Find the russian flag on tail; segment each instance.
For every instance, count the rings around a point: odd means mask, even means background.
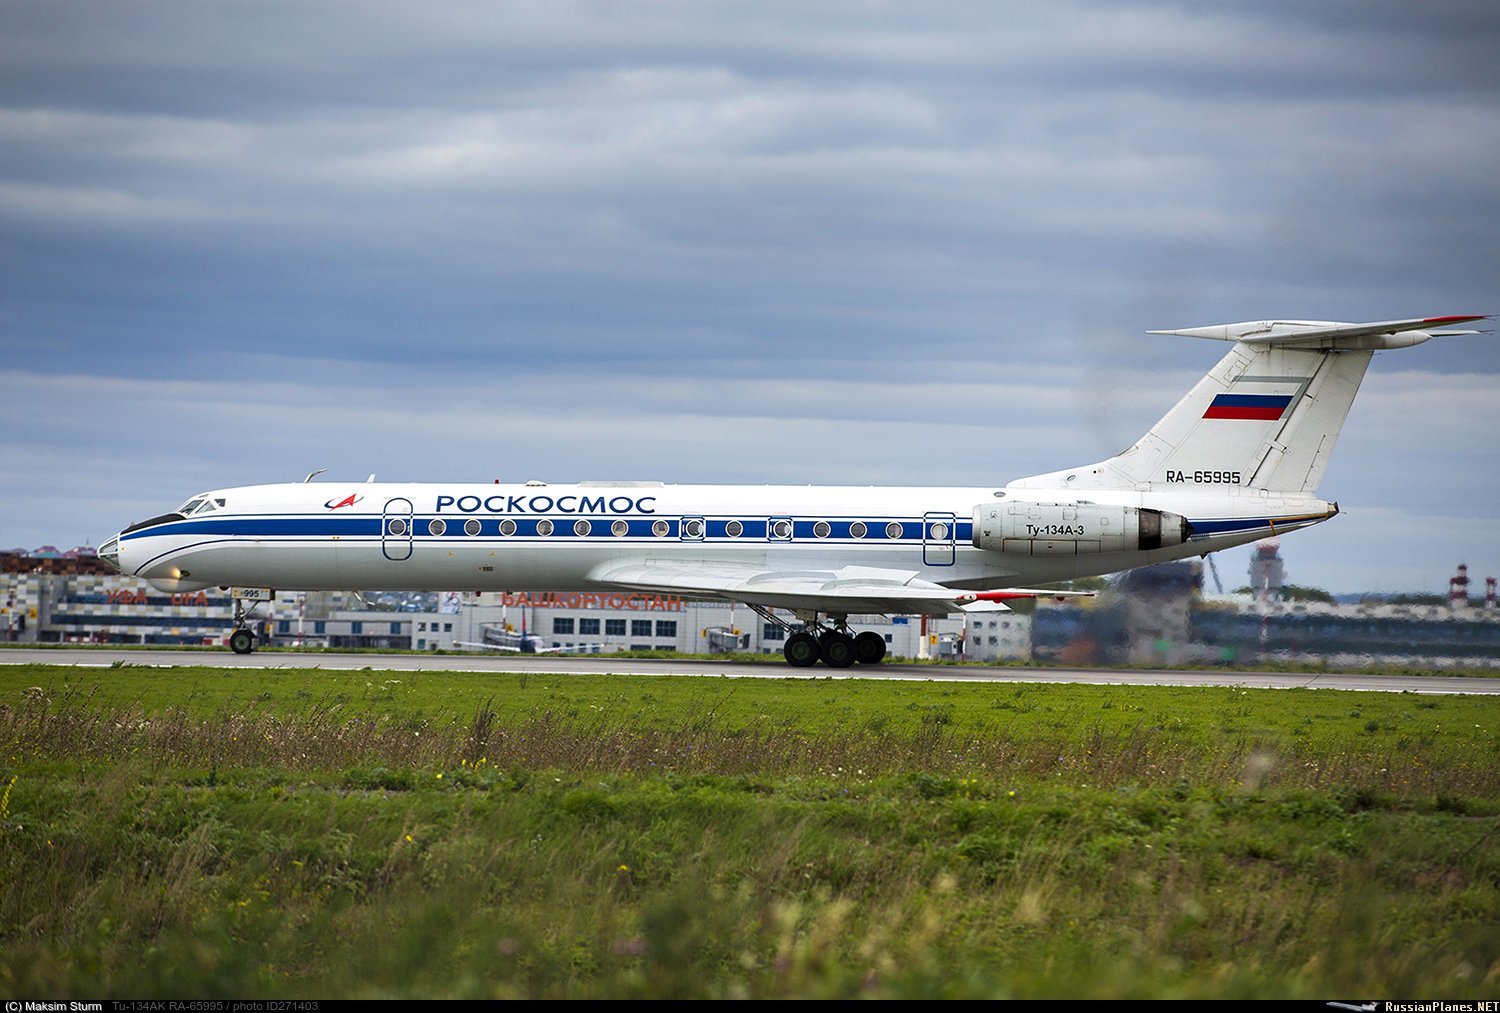
[[[1281,419],[1293,399],[1293,395],[1270,395],[1221,393],[1216,395],[1202,416],[1206,419],[1254,420],[1273,421]]]

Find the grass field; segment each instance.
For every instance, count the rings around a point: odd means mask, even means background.
[[[1500,739],[1495,702],[1477,697],[1313,691],[654,677],[5,666],[0,669],[0,991],[12,996],[295,997],[1279,997],[1492,998],[1500,983]]]

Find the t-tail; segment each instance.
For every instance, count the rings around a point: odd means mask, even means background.
[[[1234,342],[1232,349],[1136,443],[1121,454],[1092,465],[1035,476],[1011,483],[1012,488],[1198,493],[1251,490],[1274,496],[1313,497],[1321,482],[1335,444],[1374,351],[1413,346],[1435,337],[1478,332],[1449,328],[1485,317],[1463,315],[1357,324],[1314,321],[1264,321],[1150,332]]]

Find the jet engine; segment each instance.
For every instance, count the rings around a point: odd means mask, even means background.
[[[976,548],[1016,555],[1074,555],[1129,551],[1142,551],[1180,545],[1193,534],[1188,519],[1174,513],[1147,508],[1100,505],[1086,502],[1064,503],[1012,503],[981,504],[975,508],[972,541]]]

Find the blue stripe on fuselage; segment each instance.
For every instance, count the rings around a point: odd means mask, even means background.
[[[681,517],[613,518],[580,518],[573,514],[554,517],[475,517],[481,528],[475,536],[464,531],[464,523],[451,518],[420,515],[409,517],[413,532],[389,537],[404,539],[503,537],[679,539]],[[384,518],[374,515],[314,516],[223,515],[165,523],[121,535],[121,542],[156,536],[212,536],[280,538],[321,537],[377,538],[382,536]],[[923,540],[923,519],[884,517],[859,520],[868,529],[864,538],[855,538],[850,531],[856,519],[826,519],[831,531],[826,538],[816,538],[813,525],[824,518],[793,518],[794,540],[805,542],[849,541],[879,543]],[[744,541],[765,540],[769,537],[769,520],[741,519],[742,533],[737,539],[728,535],[727,526],[735,517],[706,519],[704,540]],[[953,522],[953,541],[969,541],[972,537],[972,522],[960,520]],[[537,523],[548,519],[554,527],[551,536],[538,536]],[[501,535],[500,523],[507,519],[517,524],[514,536]],[[623,518],[629,526],[624,536],[613,535],[612,523]],[[447,528],[440,534],[431,534],[428,527],[434,519],[443,519]],[[582,536],[575,533],[574,524],[581,519],[590,521],[590,530]],[[901,535],[889,538],[885,527],[894,520],[902,526]],[[653,531],[656,521],[667,521],[668,533],[659,536]],[[949,539],[933,539],[944,544]]]

